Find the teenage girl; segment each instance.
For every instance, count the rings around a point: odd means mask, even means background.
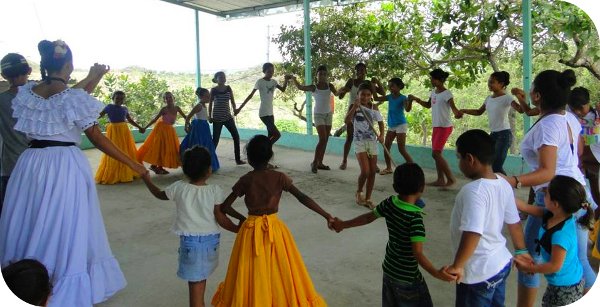
[[[123,106],[126,96],[123,91],[115,91],[112,96],[113,103],[106,106],[100,114],[99,119],[108,114],[109,122],[106,127],[106,137],[117,147],[129,156],[132,160],[136,160],[136,154],[137,150],[133,136],[126,122],[139,129],[140,133],[144,133],[146,130],[133,120],[128,111],[127,107]],[[124,164],[116,160],[105,154],[103,154],[95,176],[96,183],[103,184],[113,184],[121,182],[130,182],[139,177],[134,171]]]
[[[323,159],[326,149],[329,136],[331,131],[333,112],[330,105],[332,94],[337,96],[337,91],[334,85],[328,81],[328,71],[326,65],[320,65],[317,70],[317,83],[310,85],[300,85],[296,78],[292,79],[299,90],[313,92],[315,105],[314,106],[313,120],[318,132],[319,140],[315,150],[314,158],[311,164],[311,171],[316,174],[318,169],[325,170],[330,170],[329,166],[323,164]]]
[[[178,112],[184,119],[186,116],[180,108],[174,104],[174,99],[171,92],[164,92],[163,99],[167,106],[162,108],[152,121],[143,128],[146,129],[156,122],[156,125],[137,153],[137,160],[140,162],[145,161],[151,164],[150,170],[154,171],[157,174],[169,174],[163,167],[172,168],[177,168],[180,166],[179,145],[179,140],[173,125],[175,123]]]
[[[388,130],[385,137],[385,144],[384,144],[388,151],[390,150],[394,139],[396,140],[399,151],[407,163],[413,162],[412,158],[407,151],[405,145],[406,139],[406,135],[408,128],[408,124],[404,112],[409,112],[412,108],[412,104],[406,97],[399,92],[406,86],[400,78],[393,78],[388,81],[388,84],[390,94],[386,96],[378,96],[375,94],[374,100],[376,101],[383,102],[388,101],[388,113],[387,118]],[[380,171],[380,175],[386,175],[392,173],[391,157],[384,151],[384,155],[386,163],[386,169]]]
[[[545,207],[534,206],[528,205],[521,201],[516,202],[519,209],[531,215],[539,217],[543,220],[538,237],[536,251],[543,258],[543,262],[539,263],[529,262],[515,257],[516,266],[519,270],[528,273],[543,273],[547,280],[548,284],[542,300],[543,306],[562,306],[569,305],[584,296],[584,289],[583,268],[578,257],[577,224],[589,229],[593,226],[593,211],[586,199],[586,193],[584,187],[576,180],[567,176],[558,175],[551,180],[544,197]],[[587,213],[577,220],[573,214],[581,209],[585,209]]]
[[[366,206],[372,209],[375,207],[371,200],[371,196],[374,184],[377,165],[377,142],[384,144],[384,126],[383,119],[379,111],[375,109],[375,106],[372,101],[372,94],[373,88],[370,82],[365,82],[359,86],[358,94],[358,98],[347,113],[345,120],[345,124],[354,126],[353,133],[356,140],[355,147],[356,156],[360,167],[361,172],[358,178],[358,185],[355,197],[358,205]],[[375,134],[374,125],[377,121],[379,133]],[[362,191],[366,182],[366,191],[365,196],[363,199]]]
[[[279,201],[283,191],[289,192],[308,208],[325,218],[329,226],[334,221],[332,216],[324,210],[313,200],[298,189],[287,175],[268,168],[269,161],[273,156],[271,140],[267,136],[257,135],[250,140],[246,148],[248,162],[254,169],[242,177],[232,188],[232,192],[221,205],[221,212],[240,220],[241,224],[232,250],[225,281],[220,284],[212,300],[212,306],[326,306],[325,301],[316,291],[292,236],[286,225],[278,217]],[[231,207],[234,201],[243,196],[248,212],[247,219]]]
[[[210,90],[210,102],[208,106],[208,119],[213,125],[213,134],[212,138],[215,149],[218,145],[222,128],[224,125],[231,135],[234,145],[234,152],[236,164],[242,165],[247,163],[240,158],[240,137],[236,125],[234,116],[238,114],[240,110],[237,110],[233,92],[230,86],[225,84],[226,82],[226,76],[224,72],[220,71],[214,75],[212,82],[218,84]]]
[[[457,119],[462,117],[462,113],[456,108],[452,93],[443,85],[450,74],[438,68],[430,72],[431,83],[434,88],[430,94],[430,98],[426,101],[409,94],[409,101],[415,101],[424,107],[432,109],[432,124],[433,128],[432,137],[432,155],[435,161],[437,173],[437,180],[428,184],[432,186],[447,187],[453,186],[456,180],[447,162],[443,157],[442,152],[447,141],[453,130],[453,126],[450,115],[450,110]]]
[[[198,87],[195,93],[200,101],[190,112],[185,119],[185,129],[187,134],[181,143],[179,151],[182,155],[188,149],[196,145],[202,146],[208,150],[211,155],[211,163],[212,171],[215,172],[220,168],[220,166],[211,135],[210,128],[208,122],[208,114],[206,105],[210,100],[210,94],[208,90],[204,88]],[[190,121],[194,116],[195,118],[190,125]]]
[[[521,113],[521,109],[513,97],[506,93],[506,89],[510,82],[510,76],[508,72],[504,71],[498,71],[491,74],[488,80],[488,89],[493,93],[486,98],[482,106],[478,109],[461,109],[461,113],[477,116],[481,116],[487,109],[488,115],[488,120],[491,133],[490,135],[495,142],[495,148],[496,156],[492,166],[494,172],[506,175],[503,166],[514,137],[511,130],[508,117],[511,106]]]

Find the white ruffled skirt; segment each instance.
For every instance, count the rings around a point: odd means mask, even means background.
[[[106,300],[126,285],[125,279],[116,260],[111,251],[104,226],[95,185],[89,163],[80,149],[74,146],[68,147],[51,147],[40,149],[27,149],[20,157],[9,181],[4,205],[0,219],[0,258],[2,267],[25,258],[36,259],[43,263],[48,270],[53,287],[49,306],[91,306]]]

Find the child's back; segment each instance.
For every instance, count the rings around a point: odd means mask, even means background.
[[[242,176],[232,189],[235,194],[245,196],[244,201],[248,209],[249,215],[259,215],[275,213],[278,211],[279,202],[283,191],[288,191],[292,183],[292,179],[285,174],[280,172],[268,169],[262,170],[253,170]]]
[[[168,198],[176,203],[176,217],[173,226],[173,231],[179,235],[201,235],[216,234],[220,233],[219,227],[214,215],[214,205],[224,202],[224,195],[221,186],[210,184],[200,186],[192,184],[184,180],[180,180],[172,184],[164,190]]]

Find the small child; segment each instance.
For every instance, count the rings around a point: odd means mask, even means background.
[[[170,185],[163,191],[153,184],[147,172],[142,178],[150,191],[156,198],[163,200],[173,200],[176,205],[176,216],[172,230],[180,236],[179,265],[177,276],[184,280],[188,281],[189,288],[190,306],[204,306],[204,295],[206,284],[206,280],[214,271],[218,264],[218,251],[220,239],[220,232],[219,225],[228,230],[234,232],[238,232],[238,227],[218,209],[220,204],[224,199],[223,191],[220,186],[206,183],[211,174],[211,157],[209,152],[203,147],[196,146],[183,153],[183,173],[188,177],[189,181],[180,180]]]
[[[184,153],[187,149],[197,145],[204,147],[211,153],[211,164],[212,172],[216,172],[220,167],[220,166],[211,135],[210,128],[208,122],[208,114],[206,105],[211,99],[210,92],[204,88],[198,87],[195,93],[200,102],[192,109],[187,117],[185,117],[185,129],[187,133],[180,146],[180,153]],[[195,114],[195,118],[190,127],[190,120]]]
[[[493,172],[492,165],[494,158],[494,140],[483,130],[468,130],[456,140],[457,155],[461,172],[472,181],[463,186],[456,198],[450,221],[451,241],[455,253],[454,262],[446,270],[457,277],[456,295],[455,307],[466,307],[504,306],[506,281],[510,272],[512,255],[506,246],[506,240],[502,233],[502,227],[506,224],[516,251],[515,258],[523,258],[531,262],[531,257],[527,251],[512,188],[507,181]]]
[[[383,144],[383,135],[384,129],[383,118],[371,100],[373,91],[373,87],[371,82],[364,82],[359,86],[358,97],[351,108],[349,109],[345,119],[346,124],[354,127],[355,152],[360,168],[361,172],[358,179],[358,184],[355,198],[358,205],[365,206],[373,210],[374,206],[371,200],[371,196],[377,171],[377,164],[378,142]],[[376,134],[373,126],[376,121],[378,125],[379,133]],[[365,199],[361,194],[366,182],[366,188]]]
[[[433,128],[432,137],[432,156],[435,161],[437,173],[437,180],[428,184],[432,186],[437,186],[445,188],[452,186],[456,180],[447,162],[443,156],[443,150],[447,141],[453,130],[453,124],[450,115],[450,110],[458,120],[463,114],[456,108],[452,93],[443,85],[450,74],[438,68],[430,72],[430,77],[431,83],[434,88],[431,93],[429,100],[425,101],[409,94],[409,102],[415,101],[424,107],[432,109],[432,124]]]
[[[1,59],[0,64],[2,77],[8,81],[10,88],[6,91],[0,93],[0,212],[1,212],[7,185],[11,174],[21,153],[28,148],[29,141],[25,134],[17,131],[13,128],[16,124],[16,120],[13,116],[12,102],[18,91],[18,87],[26,84],[32,70],[23,56],[15,53],[9,53]]]
[[[2,271],[2,275],[9,289],[21,300],[29,304],[37,306],[47,306],[48,300],[52,291],[52,286],[47,269],[41,262],[33,259],[23,259],[7,266]]]
[[[108,114],[109,122],[106,128],[106,137],[117,147],[129,156],[132,160],[136,160],[136,156],[137,150],[133,136],[126,122],[139,129],[139,132],[143,134],[146,130],[133,120],[130,115],[127,107],[123,106],[126,96],[123,91],[115,91],[112,96],[113,104],[108,104],[100,114],[99,119]],[[130,182],[139,177],[134,171],[124,164],[116,160],[105,154],[103,154],[95,176],[96,183],[101,184],[114,184],[122,182]]]
[[[187,118],[180,107],[174,104],[174,98],[171,92],[164,92],[163,99],[166,104],[159,112],[152,121],[145,126],[144,130],[156,122],[155,126],[143,144],[138,150],[137,155],[137,159],[140,163],[144,161],[151,164],[150,170],[154,171],[157,174],[169,174],[163,167],[172,168],[177,168],[181,165],[179,149],[180,145],[178,136],[173,126],[179,113],[182,117]]]
[[[551,180],[544,198],[545,208],[527,205],[520,200],[517,207],[531,215],[544,218],[539,233],[536,251],[542,256],[544,263],[537,264],[530,260],[516,259],[517,268],[521,271],[529,273],[543,273],[547,280],[548,284],[542,300],[542,306],[563,306],[571,304],[583,297],[584,289],[583,268],[578,256],[578,248],[576,222],[589,229],[593,226],[593,211],[586,199],[586,193],[584,187],[576,180],[567,176],[558,175]],[[583,208],[588,213],[577,220],[573,214]]]
[[[386,96],[378,96],[375,94],[374,100],[381,103],[387,101],[388,103],[388,111],[387,118],[388,130],[385,137],[385,143],[384,145],[389,151],[394,140],[396,139],[398,150],[405,160],[407,162],[413,162],[412,158],[406,150],[405,144],[408,125],[404,112],[409,112],[412,108],[412,104],[406,97],[399,92],[406,86],[401,79],[396,77],[389,80],[388,83],[390,94]],[[384,156],[386,164],[386,169],[380,171],[380,175],[392,174],[391,158],[385,151]]]
[[[283,92],[287,89],[288,81],[293,77],[290,75],[286,75],[283,86],[280,86],[276,80],[272,79],[274,72],[274,65],[271,63],[264,63],[262,67],[262,72],[264,73],[264,77],[258,80],[255,85],[254,88],[236,112],[237,115],[246,104],[253,96],[257,90],[259,91],[261,103],[260,102],[259,116],[261,120],[265,125],[267,129],[269,138],[272,144],[276,143],[281,136],[281,135],[275,124],[273,109],[273,103],[274,93],[276,88]]]
[[[330,226],[333,221],[332,216],[324,210],[313,200],[298,189],[287,175],[268,168],[268,162],[273,157],[272,144],[269,138],[263,135],[256,135],[248,143],[246,149],[248,162],[255,169],[240,178],[232,188],[232,192],[221,205],[221,211],[243,222],[233,247],[225,280],[219,287],[212,300],[212,306],[326,306],[325,301],[316,291],[292,236],[286,225],[277,216],[280,198],[283,191],[287,191],[297,198],[303,205],[325,218]],[[235,199],[243,196],[248,212],[247,219],[231,207]]]
[[[395,168],[393,187],[398,195],[390,197],[383,201],[372,211],[347,221],[342,221],[336,218],[332,226],[338,233],[344,229],[368,224],[380,217],[384,217],[388,228],[389,238],[383,263],[383,285],[382,290],[383,306],[418,306],[423,307],[432,306],[432,302],[426,282],[418,269],[419,265],[436,278],[445,281],[454,281],[455,277],[446,273],[444,268],[437,270],[425,255],[423,251],[423,242],[425,242],[425,231],[422,214],[422,210],[416,203],[423,193],[425,184],[424,172],[416,163],[405,163]]]

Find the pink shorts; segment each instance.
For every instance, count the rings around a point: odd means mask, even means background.
[[[448,127],[433,127],[432,138],[432,150],[435,151],[442,151],[449,137],[453,130],[452,126]]]

